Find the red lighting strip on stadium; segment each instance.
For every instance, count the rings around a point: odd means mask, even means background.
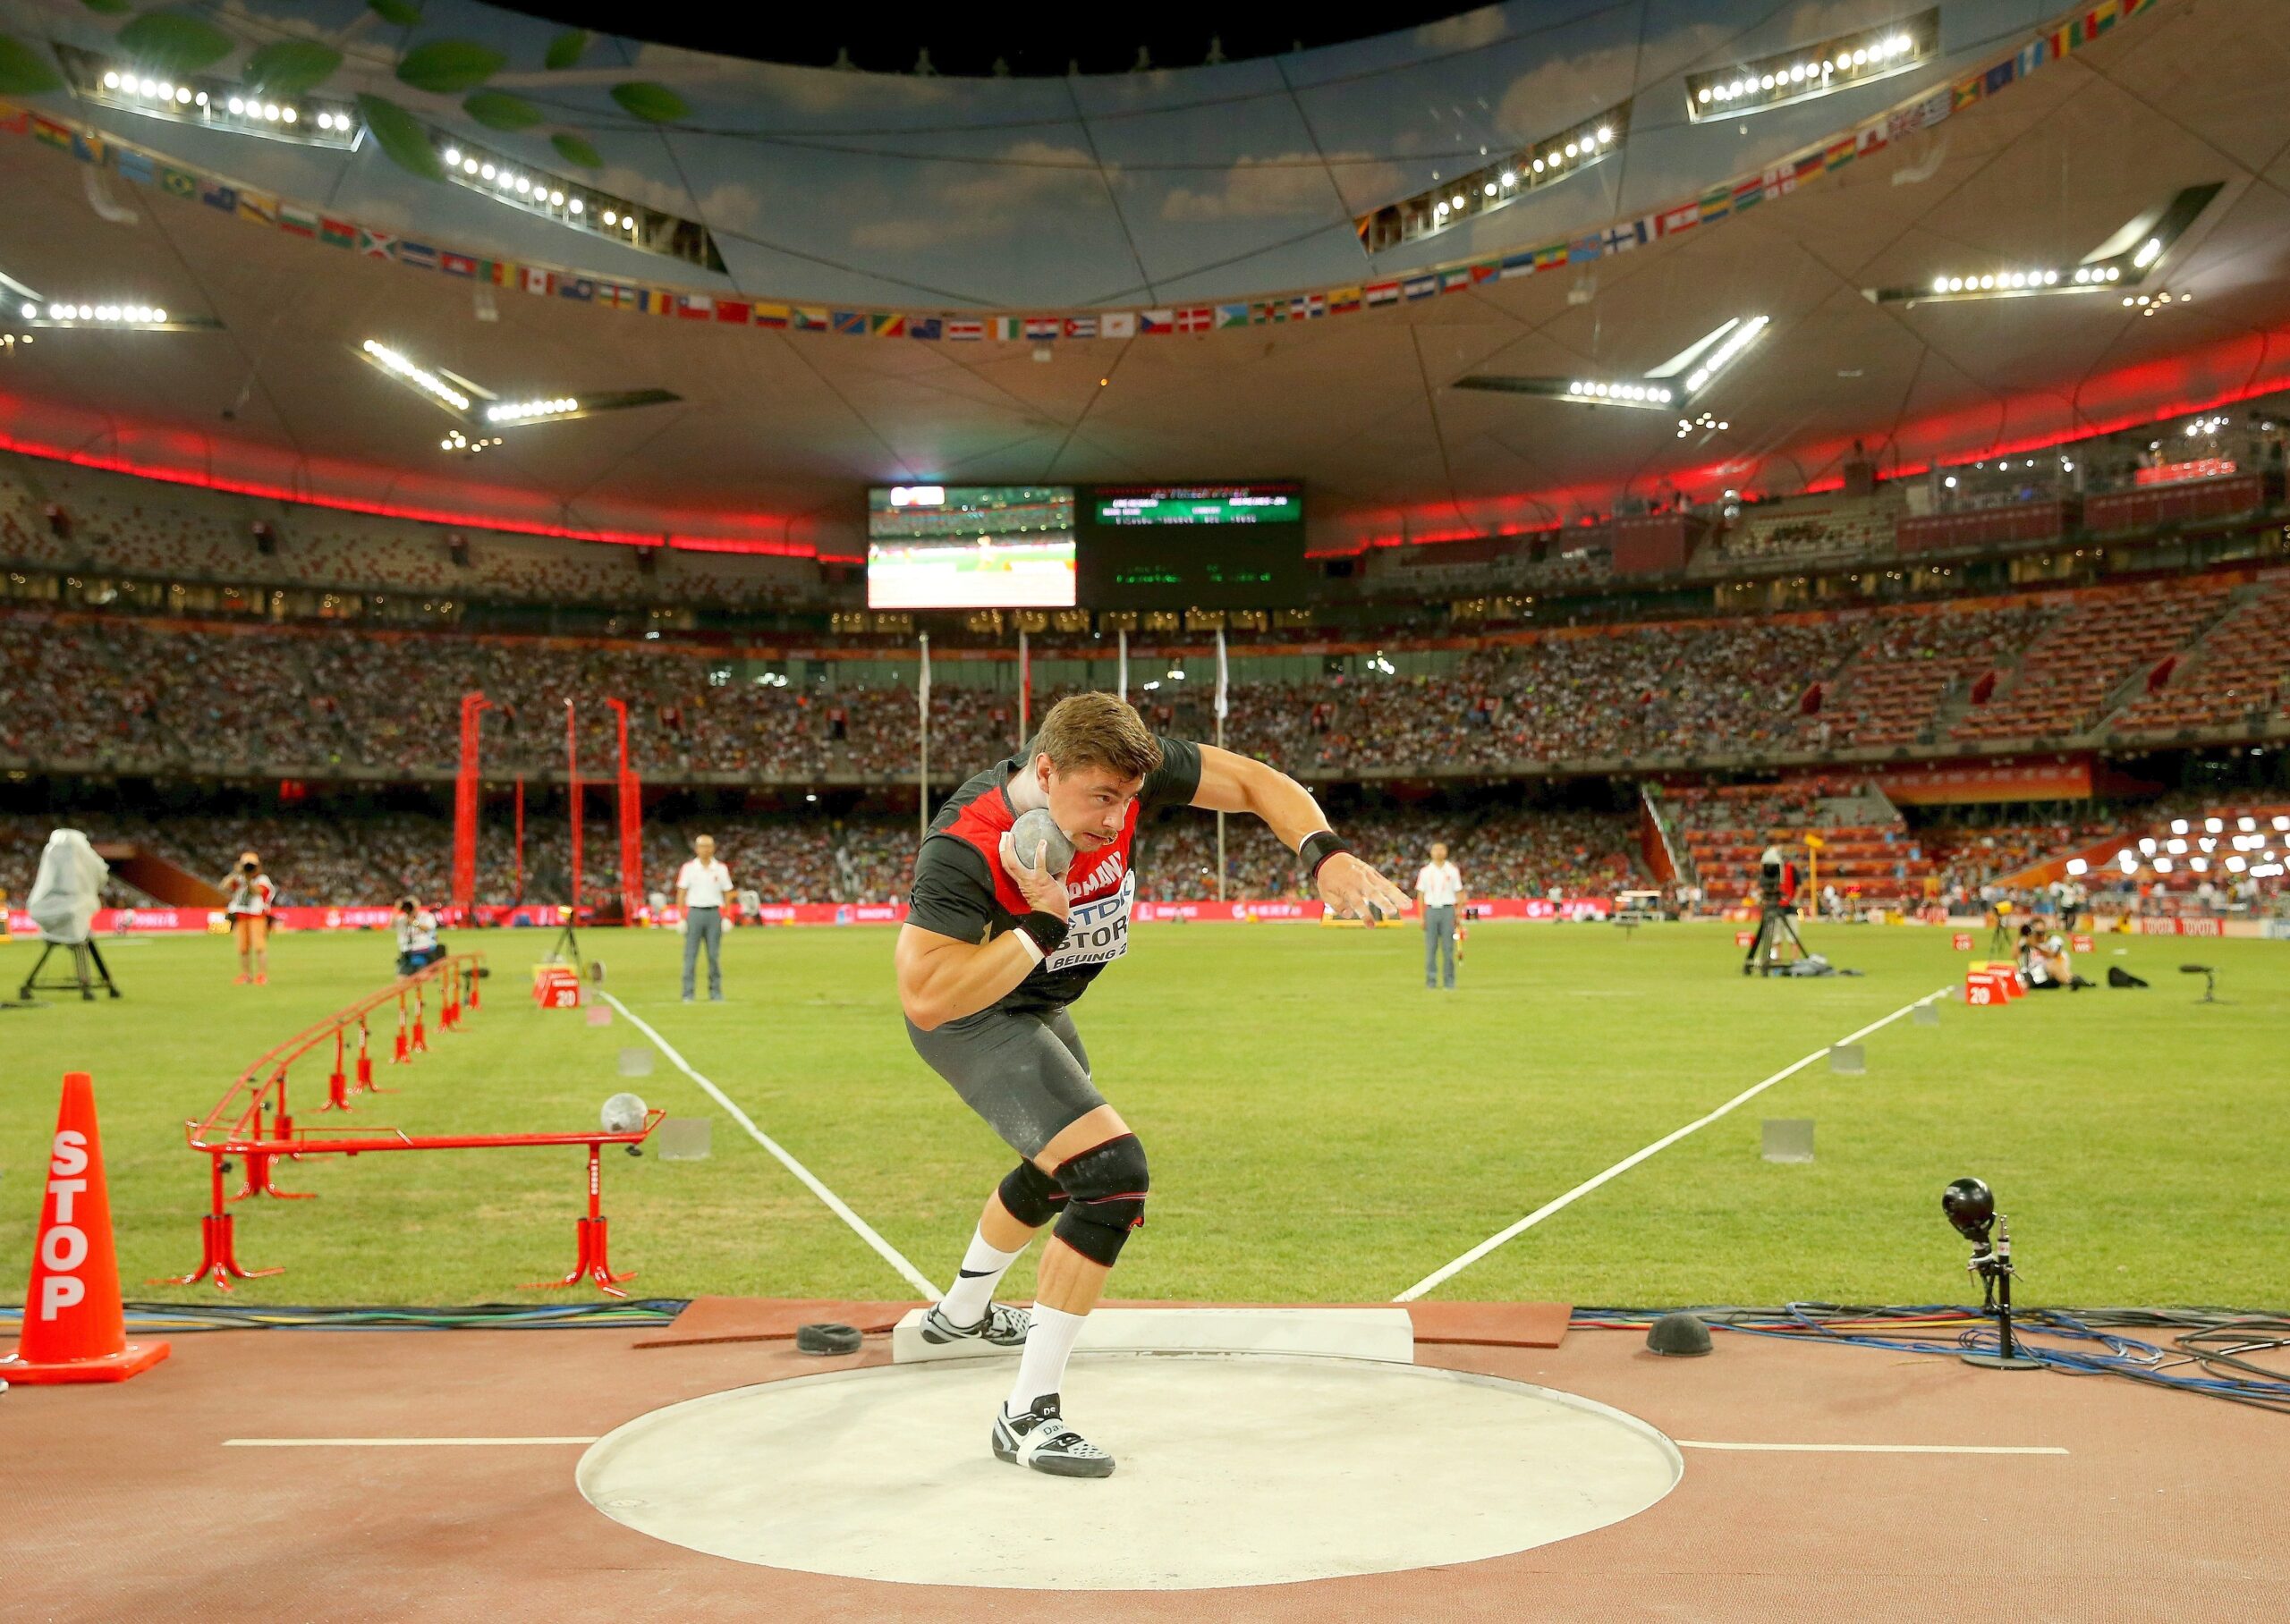
[[[862,558],[826,557],[810,544],[758,538],[717,537],[595,529],[298,491],[277,486],[142,463],[123,458],[47,445],[0,432],[0,449],[55,461],[161,482],[338,511],[479,530],[654,548],[817,559],[821,562],[860,563]]]

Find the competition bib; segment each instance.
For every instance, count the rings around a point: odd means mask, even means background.
[[[1117,890],[1104,898],[1071,906],[1068,935],[1057,950],[1046,957],[1040,968],[1055,973],[1086,966],[1104,965],[1125,954],[1128,948],[1131,911],[1136,887],[1134,871],[1125,873]]]

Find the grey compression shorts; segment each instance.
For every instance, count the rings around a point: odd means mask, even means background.
[[[990,1008],[925,1031],[908,1021],[907,1031],[914,1049],[1005,1142],[1029,1160],[1038,1155],[1064,1128],[1106,1103],[1091,1083],[1086,1051],[1066,1008],[1045,1013]]]

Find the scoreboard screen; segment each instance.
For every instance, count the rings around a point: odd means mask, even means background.
[[[1301,485],[1293,482],[1097,486],[1086,491],[1078,566],[1080,603],[1093,609],[1270,608],[1302,605],[1309,590]]]
[[[1106,526],[1176,526],[1302,523],[1303,496],[1299,484],[1275,484],[1168,486],[1098,487],[1090,494],[1093,522]]]

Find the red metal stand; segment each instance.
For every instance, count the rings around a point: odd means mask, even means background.
[[[154,1278],[146,1283],[183,1285],[199,1284],[211,1274],[218,1290],[231,1291],[230,1279],[243,1279],[282,1273],[284,1267],[249,1271],[235,1259],[233,1221],[224,1206],[222,1156],[211,1157],[211,1183],[213,1211],[201,1216],[202,1254],[199,1266],[187,1276]]]
[[[418,984],[415,990],[415,1002],[410,1047],[411,1053],[426,1053],[428,1049],[424,1023],[426,1010],[426,996],[422,987]]]
[[[392,1064],[408,1063],[410,1058],[407,1030],[407,1012],[404,996],[401,994],[397,1001],[398,1025],[394,1038]]]
[[[527,1283],[522,1290],[560,1289],[575,1285],[585,1278],[591,1279],[600,1290],[610,1296],[624,1298],[628,1294],[618,1289],[618,1283],[633,1278],[637,1271],[614,1274],[608,1261],[608,1220],[600,1213],[600,1141],[588,1142],[589,1214],[576,1221],[576,1261],[571,1272],[563,1279]]]
[[[366,1019],[361,1016],[359,1022],[359,1039],[355,1070],[355,1087],[357,1092],[377,1092],[373,1078],[373,1064],[370,1053],[369,1030]]]
[[[321,1112],[335,1110],[351,1110],[347,1096],[347,1079],[344,1069],[345,1047],[345,1034],[338,1026],[334,1033],[336,1047],[334,1066],[328,1078],[328,1100],[319,1109]]]

